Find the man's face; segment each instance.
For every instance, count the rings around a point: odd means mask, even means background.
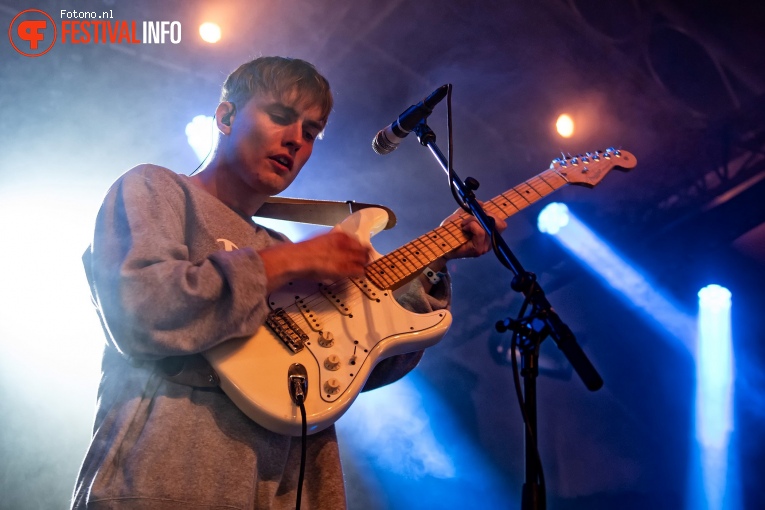
[[[299,101],[297,94],[286,94],[282,99],[276,99],[270,95],[262,96],[254,96],[241,107],[237,104],[237,111],[231,123],[231,132],[226,142],[224,150],[235,174],[252,193],[271,196],[280,193],[291,184],[311,155],[315,140],[324,127],[319,106]]]

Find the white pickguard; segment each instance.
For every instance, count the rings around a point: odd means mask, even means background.
[[[300,409],[291,401],[288,385],[288,369],[294,362],[303,365],[308,372],[308,390],[305,402],[309,434],[325,429],[342,416],[361,391],[373,368],[382,360],[391,356],[424,349],[437,343],[447,331],[451,323],[451,314],[445,310],[424,314],[416,314],[402,308],[395,300],[390,290],[381,290],[365,279],[345,279],[326,286],[312,282],[293,282],[268,297],[271,310],[281,309],[306,335],[303,349],[296,353],[289,349],[270,327],[264,326],[252,337],[228,341],[206,352],[205,356],[219,375],[221,387],[237,406],[254,421],[278,434],[301,435]],[[387,221],[387,213],[382,209],[368,208],[355,213],[337,226],[370,246],[370,237],[383,229]],[[321,332],[330,332],[333,338],[332,345],[324,346],[319,342]]]

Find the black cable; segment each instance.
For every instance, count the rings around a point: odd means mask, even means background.
[[[454,183],[455,172],[453,168],[453,141],[452,118],[452,107],[451,103],[452,93],[452,84],[448,84],[447,93],[447,170],[449,186],[451,192],[455,200],[460,206],[464,210],[472,214],[472,212],[463,199],[459,195],[453,183]]]
[[[301,451],[301,458],[296,503],[296,510],[300,510],[302,495],[302,489],[304,478],[306,461],[307,445],[307,422],[305,406],[301,398],[299,402],[299,407],[301,412],[302,422]]]

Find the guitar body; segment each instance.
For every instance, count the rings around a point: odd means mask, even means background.
[[[208,351],[204,354],[219,376],[221,388],[244,413],[264,427],[280,434],[297,436],[301,434],[302,421],[299,408],[293,403],[289,393],[288,372],[293,364],[301,364],[307,373],[308,388],[305,403],[308,433],[312,434],[328,427],[343,415],[361,391],[374,367],[382,360],[395,355],[416,351],[432,346],[442,338],[451,324],[451,314],[445,310],[424,314],[413,313],[400,306],[393,297],[392,291],[380,289],[364,277],[353,280],[347,279],[327,285],[310,282],[293,282],[269,296],[268,301],[272,312],[267,323],[253,337],[230,340]],[[387,223],[387,213],[381,209],[369,208],[354,213],[338,226],[368,245],[371,236],[380,231]]]
[[[451,325],[451,315],[445,310],[418,315],[403,309],[395,300],[391,290],[412,279],[434,260],[449,253],[469,240],[461,227],[462,217],[443,224],[430,232],[384,256],[373,251],[374,259],[365,270],[366,278],[346,279],[329,285],[307,282],[293,282],[269,296],[270,313],[265,324],[253,337],[227,341],[204,354],[220,377],[220,386],[241,410],[259,424],[275,432],[287,435],[300,435],[302,422],[299,409],[291,400],[288,374],[297,367],[308,383],[305,402],[308,433],[315,433],[331,425],[346,411],[361,391],[374,367],[385,358],[430,347],[441,339]],[[631,170],[637,164],[635,157],[627,151],[611,148],[606,150],[553,160],[549,169],[485,203],[484,210],[497,218],[507,218],[566,184],[595,187],[611,169]],[[368,208],[354,213],[337,226],[371,247],[370,238],[385,227],[389,215],[382,209]]]

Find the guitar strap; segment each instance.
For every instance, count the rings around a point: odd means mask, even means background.
[[[381,205],[361,203],[353,201],[334,201],[280,197],[270,197],[262,207],[256,212],[255,216],[318,225],[333,226],[339,223],[352,213],[365,208],[374,207],[385,210],[388,214],[388,222],[385,227],[386,231],[396,225],[396,216],[390,208]]]

